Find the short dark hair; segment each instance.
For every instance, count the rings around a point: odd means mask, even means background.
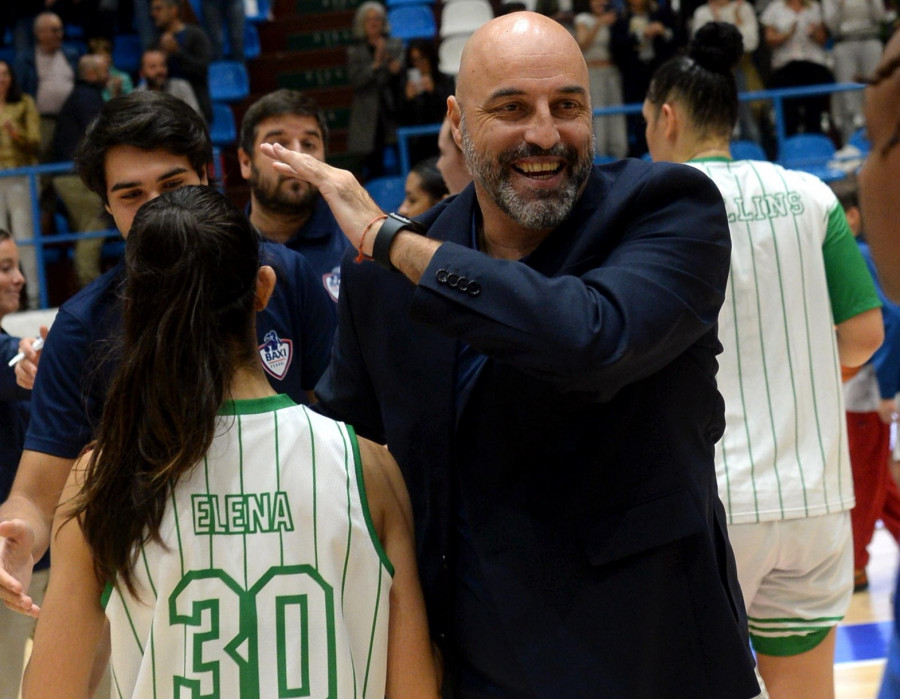
[[[839,180],[829,182],[829,185],[835,194],[842,207],[845,211],[853,207],[859,208],[859,189],[857,176],[854,173],[849,175]]]
[[[203,118],[182,100],[166,93],[151,91],[135,91],[130,94],[114,98],[104,104],[99,114],[88,127],[76,151],[74,158],[77,171],[86,185],[108,203],[106,188],[105,157],[110,148],[123,145],[149,151],[158,149],[186,157],[193,168],[201,178],[206,175],[208,165],[212,160],[212,144]]]
[[[418,162],[411,168],[411,172],[415,173],[420,177],[421,187],[434,201],[438,201],[450,193],[441,173],[437,166],[437,157],[432,157]]]
[[[320,131],[324,146],[327,151],[329,132],[324,112],[317,102],[299,91],[287,89],[279,89],[265,95],[251,105],[243,117],[240,132],[240,146],[247,154],[252,154],[254,145],[257,135],[256,131],[260,122],[271,117],[286,115],[307,116],[314,118]]]

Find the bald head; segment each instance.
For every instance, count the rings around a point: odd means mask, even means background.
[[[455,96],[448,98],[448,118],[453,139],[463,152],[468,171],[472,174],[487,236],[491,229],[538,240],[565,219],[582,191],[590,172],[593,155],[592,119],[587,68],[578,45],[566,29],[552,19],[532,12],[518,12],[496,18],[473,34],[463,51]],[[519,254],[528,248],[514,244]]]
[[[558,67],[563,67],[577,83],[588,89],[588,74],[583,55],[575,39],[559,22],[534,12],[516,12],[495,18],[478,29],[466,43],[461,59],[456,94],[460,101],[465,101],[471,91],[511,80],[550,74]]]

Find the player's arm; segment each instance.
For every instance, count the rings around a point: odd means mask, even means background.
[[[411,503],[399,468],[387,449],[365,439],[359,439],[367,499],[375,527],[384,549],[395,570],[390,593],[390,606],[386,695],[387,699],[413,699],[436,698],[440,696],[440,682],[430,640],[423,596],[418,575],[414,546],[414,530]]]
[[[836,327],[837,346],[841,365],[848,367],[857,367],[867,362],[881,344],[884,338],[884,327],[880,308],[873,308],[850,318],[840,323]]]
[[[37,614],[27,593],[33,565],[46,551],[50,543],[50,535],[55,509],[75,459],[58,457],[31,450],[24,450],[9,497],[0,507],[0,597],[8,607],[24,613]]]
[[[70,518],[71,500],[78,492],[84,462],[78,462],[67,482],[54,522],[51,544],[52,570],[40,617],[36,629],[33,650],[23,683],[23,699],[88,699],[91,694],[90,681],[95,658],[105,630],[105,615],[101,605],[102,586],[94,574],[93,560],[78,520]]]

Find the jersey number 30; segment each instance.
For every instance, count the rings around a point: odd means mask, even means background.
[[[337,688],[333,590],[311,566],[299,565],[270,568],[249,590],[245,590],[222,570],[188,571],[169,598],[169,624],[185,626],[185,672],[173,677],[173,695],[178,698],[198,699],[237,696],[244,699],[305,697],[309,699],[335,699]],[[259,633],[261,628],[274,629],[274,633]]]

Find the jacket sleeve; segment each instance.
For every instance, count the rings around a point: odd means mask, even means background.
[[[624,386],[658,370],[703,337],[715,352],[720,348],[713,333],[726,286],[730,255],[730,235],[720,192],[706,176],[687,166],[654,165],[636,176],[619,176],[616,186],[629,191],[624,196],[611,190],[577,231],[580,260],[574,260],[559,274],[547,277],[521,261],[496,260],[470,249],[447,242],[439,248],[423,275],[413,299],[412,317],[438,331],[461,339],[479,351],[549,382],[559,390],[585,392],[593,399],[607,400]],[[605,210],[614,199],[617,212],[611,220]],[[606,241],[591,248],[584,241]]]

